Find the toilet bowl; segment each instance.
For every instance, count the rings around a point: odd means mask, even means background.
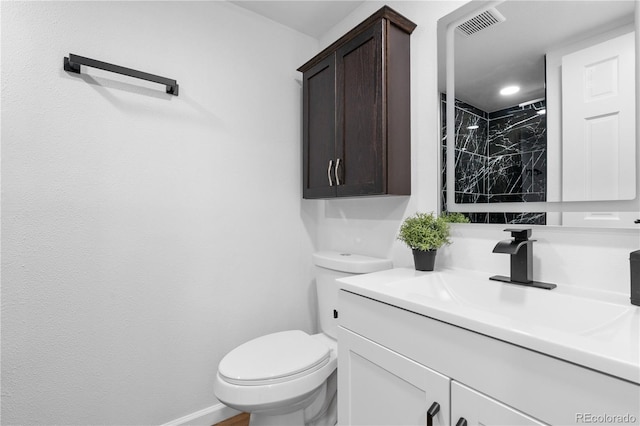
[[[336,424],[337,418],[337,359],[338,351],[336,339],[338,286],[336,279],[356,274],[367,273],[392,268],[391,260],[334,252],[318,252],[313,255],[315,266],[318,311],[321,333],[310,335],[300,330],[291,330],[265,335],[244,343],[231,351],[220,362],[214,384],[215,396],[224,404],[241,411],[251,413],[250,426],[276,425],[280,426],[295,425],[331,426]]]

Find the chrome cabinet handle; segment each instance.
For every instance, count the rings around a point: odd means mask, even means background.
[[[329,183],[329,186],[333,186],[333,183],[331,177],[331,169],[333,164],[333,160],[330,160],[328,165],[327,174],[328,179]]]
[[[433,402],[433,403],[427,412],[427,426],[433,426],[433,417],[440,411],[440,407],[439,403],[435,402]]]
[[[339,173],[338,171],[340,164],[340,159],[339,157],[336,161],[335,170],[334,168],[334,173],[336,181],[336,185],[340,185]]]

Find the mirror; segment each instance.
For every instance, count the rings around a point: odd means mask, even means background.
[[[442,210],[464,212],[475,222],[638,227],[632,222],[640,217],[637,129],[637,60],[638,40],[636,2],[627,0],[573,1],[508,0],[495,2],[472,1],[438,21],[439,65],[443,145],[442,168]],[[500,88],[518,86],[516,93],[500,95]],[[452,94],[455,102],[447,103],[448,94]]]

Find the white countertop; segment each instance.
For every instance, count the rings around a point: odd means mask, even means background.
[[[389,270],[339,279],[342,289],[473,331],[640,384],[640,307],[631,305],[628,298],[593,291],[586,294],[559,283],[555,290],[545,290],[488,280],[491,274],[457,269],[447,269],[431,272],[423,272],[405,268],[398,268]]]

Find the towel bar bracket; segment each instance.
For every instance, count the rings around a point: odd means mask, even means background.
[[[178,96],[179,90],[179,86],[176,80],[171,79],[112,64],[72,54],[69,54],[69,57],[65,57],[63,66],[65,71],[80,74],[81,72],[80,66],[82,65],[128,76],[161,84],[166,86],[166,93]]]

